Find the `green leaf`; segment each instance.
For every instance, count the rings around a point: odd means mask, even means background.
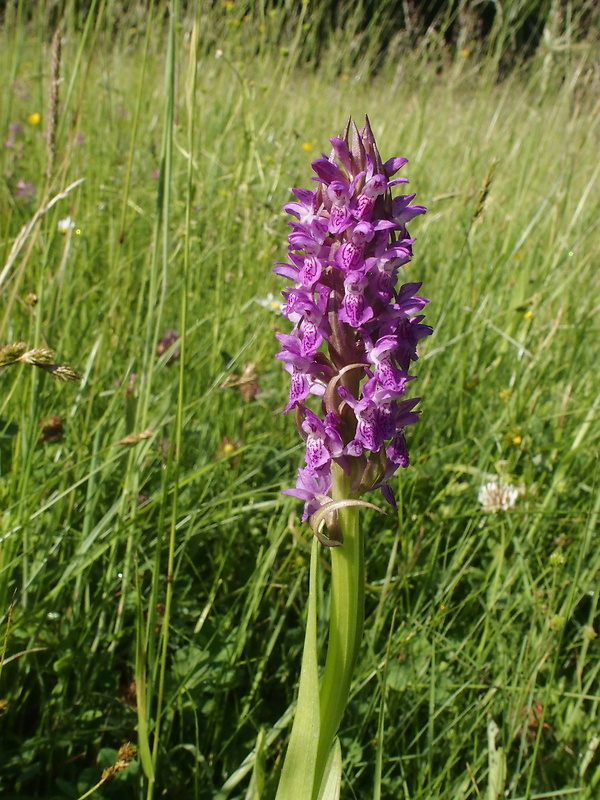
[[[265,779],[265,762],[266,738],[264,730],[262,729],[258,733],[255,749],[256,756],[254,762],[250,784],[245,796],[245,800],[261,800],[263,794]]]
[[[320,791],[319,790],[318,800],[339,800],[340,796],[341,784],[342,760],[340,743],[337,736],[330,751],[326,765]]]
[[[313,787],[320,729],[320,714],[317,645],[317,573],[319,553],[318,540],[314,538],[312,544],[310,570],[310,582],[306,630],[295,718],[275,800],[312,800]]]
[[[496,738],[499,732],[499,728],[493,719],[489,719],[487,731],[488,735],[488,757],[489,769],[488,800],[497,800],[503,793],[506,774],[506,761],[503,749],[502,747],[496,748]]]

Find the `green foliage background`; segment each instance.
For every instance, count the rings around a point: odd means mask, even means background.
[[[423,344],[416,370],[423,418],[410,434],[412,466],[398,477],[399,513],[364,514],[368,537],[367,635],[341,737],[344,762],[343,798],[596,797],[600,780],[598,756],[598,436],[599,76],[591,5],[547,3],[541,42],[520,64],[510,40],[535,4],[508,3],[503,34],[470,39],[462,3],[421,36],[402,28],[380,48],[389,3],[371,27],[335,27],[323,36],[323,6],[226,3],[170,9],[103,3],[82,14],[78,4],[7,5],[0,35],[1,226],[0,341],[47,345],[84,374],[80,385],[61,385],[29,366],[7,368],[0,377],[0,618],[3,634],[0,682],[0,787],[3,797],[78,798],[93,787],[125,741],[139,745],[138,760],[97,789],[95,797],[270,798],[274,794],[299,669],[310,540],[297,503],[279,493],[293,482],[303,453],[291,418],[284,417],[288,378],[273,356],[286,321],[256,301],[282,288],[269,267],[285,254],[290,186],[310,186],[310,164],[351,116],[369,114],[382,156],[406,155],[411,186],[429,213],[412,224],[416,255],[402,280],[422,280],[435,335]],[[47,175],[52,33],[59,21],[63,35],[54,163]],[[521,487],[515,509],[485,515],[476,499],[481,484],[497,477]],[[248,401],[238,386],[251,361],[261,391]],[[60,416],[63,435],[50,442],[43,422]],[[169,328],[181,339],[157,356],[157,343]],[[43,212],[17,248],[18,234],[39,209]],[[68,216],[75,225],[62,234],[57,223]],[[499,727],[494,750],[490,719]]]

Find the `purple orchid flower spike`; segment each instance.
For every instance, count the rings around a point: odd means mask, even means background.
[[[360,131],[350,119],[342,137],[331,137],[332,153],[313,161],[316,189],[292,189],[296,199],[283,207],[292,215],[288,260],[277,264],[274,271],[289,281],[283,313],[294,326],[291,334],[277,334],[283,348],[277,355],[291,375],[292,384],[286,411],[294,409],[298,428],[306,443],[305,465],[299,469],[296,487],[284,492],[304,500],[304,520],[331,501],[332,465],[336,464],[349,476],[352,497],[378,487],[389,504],[396,503],[389,481],[399,467],[408,467],[409,459],[404,429],[418,421],[419,413],[413,410],[420,400],[403,397],[413,377],[407,371],[417,357],[417,343],[432,332],[420,313],[428,301],[416,294],[422,284],[414,282],[397,287],[398,271],[410,262],[414,240],[410,239],[405,225],[426,212],[425,206],[413,204],[415,193],[392,197],[393,188],[409,181],[395,175],[408,161],[402,156],[382,161],[368,118]],[[311,394],[319,398],[321,416],[306,405]]]
[[[365,534],[359,519],[360,507],[378,508],[362,500],[362,494],[378,488],[389,505],[396,506],[391,480],[397,471],[410,465],[405,430],[419,420],[418,399],[405,396],[415,376],[410,374],[419,341],[433,332],[421,313],[428,301],[419,295],[420,282],[398,285],[399,272],[412,258],[414,241],[405,227],[426,210],[412,202],[415,194],[392,194],[407,179],[396,175],[406,163],[405,157],[381,158],[368,119],[360,132],[350,118],[341,137],[331,137],[332,152],[314,161],[314,190],[294,189],[295,200],[284,206],[291,216],[287,261],[275,264],[275,272],[288,281],[283,310],[293,329],[276,335],[282,347],[277,355],[292,378],[286,411],[293,410],[297,428],[305,443],[304,464],[299,468],[295,487],[283,492],[304,501],[303,521],[309,521],[315,536],[311,550],[310,587],[304,652],[298,694],[298,708],[275,800],[315,800],[341,780],[341,757],[333,745],[349,698],[364,626],[365,564]],[[329,634],[321,681],[317,675],[319,658],[317,633],[321,592],[319,542],[330,548]]]

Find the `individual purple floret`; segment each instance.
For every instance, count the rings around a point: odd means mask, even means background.
[[[317,184],[314,190],[293,188],[296,199],[283,207],[295,218],[290,224],[288,262],[276,264],[274,271],[288,280],[283,313],[295,326],[290,334],[276,334],[282,347],[277,355],[292,378],[286,412],[294,408],[298,430],[306,442],[305,466],[299,469],[296,487],[283,492],[305,500],[303,521],[331,499],[332,478],[331,467],[334,462],[350,477],[353,497],[378,487],[389,504],[396,505],[389,480],[398,468],[410,464],[403,430],[417,421],[420,413],[413,410],[420,398],[403,399],[409,382],[415,378],[408,373],[411,363],[417,360],[417,342],[432,333],[421,312],[428,300],[417,295],[421,283],[410,283],[397,287],[398,269],[410,262],[414,240],[410,238],[405,225],[426,211],[424,206],[412,204],[415,194],[391,196],[393,186],[408,183],[406,178],[392,178],[408,160],[399,156],[382,163],[368,119],[360,132],[350,119],[343,138],[332,137],[333,152],[312,162]],[[306,405],[310,394],[320,397],[321,417]]]

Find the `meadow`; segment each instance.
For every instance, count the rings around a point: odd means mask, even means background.
[[[388,37],[383,52],[374,28],[363,39],[351,25],[328,38],[317,58],[302,50],[316,25],[315,8],[228,4],[166,9],[104,2],[85,15],[72,2],[59,19],[52,4],[7,6],[0,33],[0,316],[0,343],[50,349],[81,378],[65,382],[30,363],[5,365],[0,377],[0,794],[4,798],[149,798],[271,800],[293,713],[303,639],[311,532],[301,521],[302,503],[280,493],[292,485],[304,452],[291,415],[283,415],[289,389],[274,333],[290,329],[278,308],[282,281],[270,270],[285,257],[290,188],[310,186],[311,165],[352,115],[359,123],[368,114],[383,157],[406,156],[410,188],[429,211],[409,226],[416,254],[400,280],[421,282],[434,335],[422,342],[411,395],[422,397],[420,422],[408,431],[412,465],[394,478],[399,511],[362,511],[367,533],[366,629],[349,708],[342,724],[343,800],[594,799],[600,794],[600,654],[598,649],[600,380],[598,376],[600,221],[600,71],[596,59],[597,31],[569,38],[568,15],[555,22],[555,36],[521,63],[501,47],[484,52],[475,41],[446,42],[442,35]],[[478,501],[480,488],[494,480],[519,489],[513,507],[492,511]],[[327,596],[328,551],[322,550],[323,596]]]

